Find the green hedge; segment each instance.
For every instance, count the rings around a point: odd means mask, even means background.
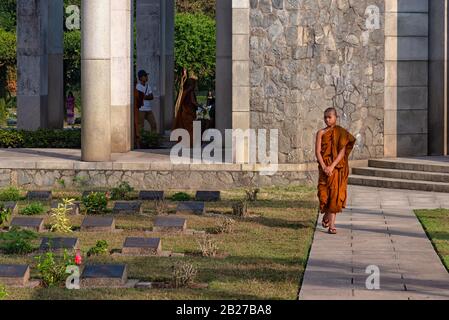
[[[16,37],[15,33],[11,32],[8,32],[0,28],[0,65],[14,65],[16,62]]]
[[[5,129],[0,131],[0,148],[70,148],[77,149],[81,148],[81,129],[56,130],[50,130],[42,129],[34,132],[30,131]]]
[[[64,33],[64,59],[65,81],[66,87],[70,90],[76,90],[80,88],[81,78],[81,33],[78,29],[73,31],[68,31]]]

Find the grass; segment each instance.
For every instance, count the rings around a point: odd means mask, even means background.
[[[446,268],[449,272],[449,209],[436,209],[434,210],[415,210],[416,215],[423,226],[434,247],[436,250]]]
[[[104,289],[73,291],[61,288],[43,289],[8,289],[8,299],[36,299],[40,300],[67,299],[168,299],[172,300],[183,299],[282,299],[291,300],[296,299],[312,240],[316,216],[317,203],[314,188],[296,187],[262,189],[257,202],[250,205],[249,209],[251,216],[247,218],[232,217],[236,222],[233,234],[212,234],[213,238],[218,241],[220,250],[228,254],[227,258],[215,259],[192,255],[181,258],[104,256],[84,257],[84,263],[126,263],[129,268],[129,278],[147,281],[168,281],[171,277],[172,267],[180,258],[195,265],[198,270],[197,282],[210,284],[207,289],[153,289],[149,290],[137,289]],[[116,227],[125,231],[118,233],[76,233],[67,236],[79,237],[83,254],[99,240],[107,240],[110,249],[121,249],[124,239],[129,236],[147,236],[143,231],[151,229],[155,212],[153,204],[149,202],[144,204],[144,214],[132,216],[116,215]],[[185,235],[155,234],[151,236],[161,237],[163,250],[183,253],[200,251],[197,242],[201,235]],[[231,202],[244,198],[244,190],[222,191],[222,201],[206,204],[207,212],[228,215],[232,214]],[[188,229],[211,231],[220,222],[217,217],[188,215]],[[32,266],[32,278],[38,278],[35,257],[38,253],[26,256],[14,256],[0,255],[0,263],[26,263]],[[65,191],[62,193],[54,192],[54,196],[80,196],[77,192]],[[69,217],[75,227],[80,226],[83,216]],[[177,204],[168,200],[169,209],[173,212]],[[49,224],[49,217],[45,215],[45,223]]]

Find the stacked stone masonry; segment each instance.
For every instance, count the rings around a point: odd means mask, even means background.
[[[323,112],[327,107],[336,107],[340,115],[340,125],[350,130],[358,140],[353,155],[354,159],[383,157],[384,133],[384,0],[364,0],[360,1],[338,0],[303,1],[295,0],[250,0],[250,42],[251,128],[279,129],[279,155],[281,163],[301,163],[314,161],[315,132],[324,127]],[[379,10],[379,28],[367,29],[367,7],[375,5]]]

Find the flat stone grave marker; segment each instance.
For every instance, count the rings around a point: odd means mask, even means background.
[[[27,194],[27,199],[29,200],[46,201],[50,201],[52,198],[52,191],[29,191]]]
[[[79,242],[78,238],[60,237],[56,237],[58,238],[43,238],[41,242],[40,249],[40,251],[55,251],[67,249],[68,250],[73,250],[79,248]]]
[[[29,265],[0,265],[0,283],[1,283],[7,286],[16,286],[20,287],[22,286],[26,286],[30,278],[30,269]]]
[[[142,212],[142,206],[141,202],[137,201],[130,201],[126,202],[117,202],[114,204],[113,213],[118,214],[141,214]]]
[[[187,227],[187,220],[183,218],[171,217],[156,217],[154,221],[153,230],[155,232],[182,232],[186,231]]]
[[[31,217],[13,217],[13,218],[10,224],[10,228],[14,227],[18,227],[24,229],[28,229],[39,232],[43,232],[44,230],[44,220],[43,218]]]
[[[80,211],[80,202],[78,201],[76,202],[74,202],[73,205],[69,206],[70,211],[69,214],[72,215],[79,215]],[[62,202],[57,201],[53,201],[51,205],[51,209],[56,209],[60,203],[63,204]]]
[[[6,209],[10,209],[12,214],[17,214],[18,212],[18,207],[17,202],[11,201],[6,202],[2,203],[4,204],[4,208]]]
[[[220,201],[221,197],[221,195],[220,191],[197,191],[195,199],[197,201],[202,201],[209,202]]]
[[[164,191],[141,191],[139,194],[139,200],[149,201],[164,200],[165,196],[164,195]]]
[[[161,245],[161,238],[146,238],[128,237],[125,241],[123,247],[122,254],[133,255],[156,255],[160,254],[162,250]]]
[[[190,201],[186,201],[188,202],[180,202],[177,207],[177,213],[185,213],[192,214],[201,215],[205,214],[205,206],[204,202]]]
[[[85,217],[81,225],[81,231],[94,232],[111,232],[115,230],[115,219],[112,217],[102,217],[92,216],[88,216],[86,217]]]
[[[128,278],[128,267],[125,265],[87,265],[84,269],[82,273],[80,283],[81,287],[120,287],[124,286],[127,282]]]

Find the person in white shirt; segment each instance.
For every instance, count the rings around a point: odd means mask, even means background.
[[[138,109],[138,120],[136,133],[137,137],[138,147],[139,147],[141,139],[141,132],[144,128],[145,120],[147,120],[153,133],[157,133],[157,125],[154,114],[152,110],[151,101],[155,99],[149,83],[149,79],[148,74],[145,70],[140,70],[138,73],[138,78],[139,80],[136,86],[136,104],[135,108]]]

